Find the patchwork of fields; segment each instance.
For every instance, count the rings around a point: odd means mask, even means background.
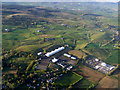
[[[118,34],[118,16],[117,3],[71,3],[73,2],[65,3],[56,3],[58,2],[52,3],[48,2],[44,3],[26,3],[20,2],[22,3],[3,3],[2,16],[2,62],[3,78],[2,76],[3,82],[3,86],[5,89],[23,87],[27,89],[34,89],[39,87],[39,89],[53,88],[56,89],[60,87],[64,89],[63,87],[68,88],[87,88],[85,89],[92,88],[117,88],[118,84],[118,78],[120,74],[120,70],[118,69],[109,76],[106,75],[85,65],[84,62],[88,59],[93,57],[101,60],[112,65],[119,67],[118,56],[120,46]],[[63,68],[59,66],[55,63],[51,61],[54,58],[60,59],[65,65],[65,63],[72,66],[72,70],[67,71]],[[52,51],[61,46],[67,47],[66,49],[54,55],[49,58],[45,56],[45,53]],[[68,57],[63,56],[64,53],[67,53],[71,55],[77,57],[74,60]],[[37,55],[39,51],[43,54]]]

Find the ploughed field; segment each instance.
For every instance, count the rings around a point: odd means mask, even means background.
[[[118,84],[119,84],[117,79],[112,78],[109,76],[107,76],[103,78],[99,83],[96,88],[118,88]]]
[[[97,71],[90,68],[86,66],[79,66],[78,69],[82,71],[81,72],[77,72],[76,70],[76,74],[77,73],[84,76],[85,78],[92,82],[99,82],[104,76],[105,78],[105,75]]]

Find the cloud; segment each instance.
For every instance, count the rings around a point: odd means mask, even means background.
[[[118,2],[120,0],[2,0],[2,2]]]
[[[101,2],[119,2],[119,0],[96,0],[94,1]]]

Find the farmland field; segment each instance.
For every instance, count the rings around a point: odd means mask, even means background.
[[[74,85],[73,84],[73,88],[88,88],[92,83],[92,82],[84,78],[83,79]]]
[[[86,57],[87,56],[83,51],[79,50],[73,50],[69,51],[69,54],[71,54],[78,57],[79,58]]]
[[[103,77],[105,77],[105,75],[95,70],[92,69],[86,66],[79,66],[78,69],[80,69],[82,72],[80,72],[80,74],[84,75],[86,77],[86,79],[88,79],[89,81],[91,81],[91,82],[99,82]],[[79,72],[78,72],[79,75]],[[76,73],[77,73],[77,72]]]
[[[3,76],[2,77],[4,82],[2,87],[6,89],[13,88],[11,89],[16,89],[20,87],[22,88],[35,89],[52,89],[50,88],[58,89],[60,86],[63,90],[68,88],[93,88],[97,83],[98,85],[97,87],[112,87],[116,87],[117,83],[116,79],[118,79],[119,74],[119,70],[114,72],[112,75],[108,76],[95,70],[90,68],[85,65],[85,61],[92,58],[96,58],[108,64],[114,65],[119,67],[118,60],[118,50],[120,49],[118,26],[118,3],[112,3],[108,2],[104,3],[96,2],[74,2],[76,3],[70,2],[2,2],[2,55],[1,53],[2,59],[2,66],[1,68],[3,72]],[[64,47],[64,50],[58,52],[53,54],[49,57],[46,56],[46,53],[50,52],[60,47]],[[67,53],[77,58],[74,60],[63,55],[64,53]],[[55,62],[51,59],[56,58]],[[106,84],[108,80],[109,84]]]
[[[118,88],[118,80],[110,77],[108,76],[105,77],[101,80],[96,88]]]
[[[63,86],[67,86],[71,85],[77,81],[81,80],[83,77],[82,76],[77,74],[73,72],[69,72],[67,73],[61,77],[61,78],[56,80],[55,83],[57,85]]]

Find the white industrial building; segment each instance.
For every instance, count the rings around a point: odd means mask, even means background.
[[[76,58],[77,57],[72,57],[70,58],[75,60]]]
[[[104,63],[101,63],[102,66],[106,66],[106,63],[102,62]]]
[[[68,57],[75,60],[77,58],[75,57],[74,57],[66,53],[64,53],[64,56]]]
[[[64,47],[59,47],[61,48],[56,49],[53,51],[46,53],[45,56],[49,57],[65,49]]]
[[[115,67],[115,66],[113,66],[109,68],[111,69],[109,70],[113,70]]]
[[[71,57],[71,55],[64,53],[64,56]]]
[[[63,68],[65,68],[65,66],[60,63],[57,64]]]

